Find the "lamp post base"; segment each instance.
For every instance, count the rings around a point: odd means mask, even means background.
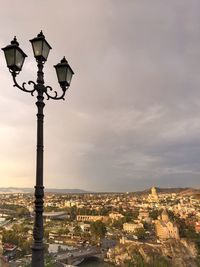
[[[44,246],[40,247],[42,246],[33,246],[32,249],[32,262],[31,267],[44,267]]]
[[[44,267],[44,249],[43,236],[44,232],[43,225],[43,203],[44,191],[44,187],[42,186],[35,186],[35,218],[34,222],[33,235],[34,241],[32,247],[32,267]],[[39,166],[39,165],[40,164],[36,165]]]

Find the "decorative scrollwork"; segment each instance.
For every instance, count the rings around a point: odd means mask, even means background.
[[[25,82],[22,83],[22,86],[19,85],[16,80],[16,76],[15,74],[11,75],[13,76],[14,85],[12,86],[16,87],[25,92],[31,93],[32,97],[35,90],[36,90],[36,86],[35,82],[31,81],[28,82],[28,85],[33,84],[33,89],[31,90],[26,89],[26,87],[25,87],[27,83]]]
[[[47,97],[47,100],[51,99],[58,100],[62,99],[65,100],[64,95],[65,97],[66,90],[69,89],[65,87],[63,88],[62,89],[63,92],[61,96],[58,96],[58,95],[57,91],[52,92],[54,93],[54,96],[53,96],[48,93],[48,88],[50,91],[54,91],[53,90],[51,86],[46,86],[45,89],[45,93]]]
[[[62,90],[62,93],[59,97],[57,91],[54,91],[52,90],[54,89],[50,86],[48,86],[40,85],[40,86],[34,82],[32,81],[28,81],[28,85],[29,85],[33,84],[33,88],[34,89],[30,90],[26,88],[27,83],[25,82],[23,82],[21,86],[18,83],[16,79],[16,77],[18,73],[16,72],[11,72],[13,77],[14,85],[12,86],[16,87],[25,92],[31,93],[32,97],[34,94],[32,94],[36,91],[42,90],[42,93],[45,93],[47,97],[47,100],[51,99],[56,100],[65,100],[64,96],[68,88],[67,86],[61,86]],[[49,94],[48,91],[52,91],[54,95]]]

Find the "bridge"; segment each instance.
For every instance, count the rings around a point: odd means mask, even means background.
[[[57,261],[55,262],[60,262],[73,265],[77,265],[84,260],[91,258],[103,259],[103,255],[100,249],[101,248],[93,247],[91,248],[83,248],[76,250],[75,250],[57,255],[55,259]]]
[[[71,216],[66,212],[44,212],[43,215],[44,218],[59,219],[65,219]]]
[[[16,211],[11,209],[1,208],[0,209],[0,217],[4,217],[4,216],[9,214],[10,215],[14,213],[16,213]]]

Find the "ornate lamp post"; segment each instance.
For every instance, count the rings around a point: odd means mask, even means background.
[[[20,72],[22,68],[26,55],[19,46],[15,36],[11,44],[2,49],[4,52],[8,68],[12,75],[14,83],[14,87],[18,87],[22,91],[30,93],[33,95],[35,91],[37,94],[37,100],[36,104],[38,112],[37,115],[37,144],[36,167],[36,175],[35,198],[35,219],[34,223],[33,236],[34,240],[32,248],[32,267],[44,267],[44,252],[43,235],[44,231],[43,226],[43,199],[44,195],[43,176],[43,117],[44,119],[43,109],[45,105],[44,100],[44,95],[46,95],[48,99],[52,99],[57,100],[64,99],[65,94],[70,85],[72,77],[74,73],[64,56],[61,62],[54,66],[56,70],[58,81],[62,90],[61,96],[58,96],[58,92],[54,91],[54,95],[49,94],[49,91],[53,91],[52,87],[44,85],[44,77],[43,68],[48,56],[51,47],[45,39],[45,37],[41,31],[36,38],[30,40],[33,49],[35,60],[36,58],[38,69],[37,74],[37,78],[36,82],[30,81],[27,83],[33,85],[32,89],[30,90],[26,88],[26,83],[19,85],[16,80],[16,77]]]

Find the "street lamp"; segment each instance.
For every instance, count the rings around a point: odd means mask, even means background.
[[[45,39],[45,37],[41,31],[36,38],[30,40],[33,50],[35,59],[36,59],[38,68],[37,75],[37,79],[36,83],[32,81],[27,82],[33,85],[33,89],[30,90],[26,88],[26,83],[24,83],[20,86],[16,80],[16,76],[18,75],[22,68],[26,55],[19,46],[19,44],[15,36],[11,44],[2,49],[5,55],[7,66],[12,75],[14,83],[14,87],[18,87],[22,91],[30,93],[32,96],[36,90],[37,94],[37,100],[36,104],[38,113],[37,114],[37,142],[36,165],[36,175],[35,198],[35,216],[33,234],[34,239],[32,249],[32,267],[44,267],[44,249],[43,238],[44,234],[43,223],[43,199],[44,195],[43,176],[43,117],[44,119],[43,109],[45,105],[44,100],[44,95],[46,95],[47,99],[52,99],[57,100],[64,99],[65,94],[70,85],[72,77],[74,73],[64,56],[61,62],[54,66],[56,70],[57,75],[59,84],[62,89],[62,93],[59,97],[57,91],[54,91],[54,96],[48,92],[53,90],[52,87],[44,85],[44,75],[43,70],[44,64],[47,59],[51,47]]]

